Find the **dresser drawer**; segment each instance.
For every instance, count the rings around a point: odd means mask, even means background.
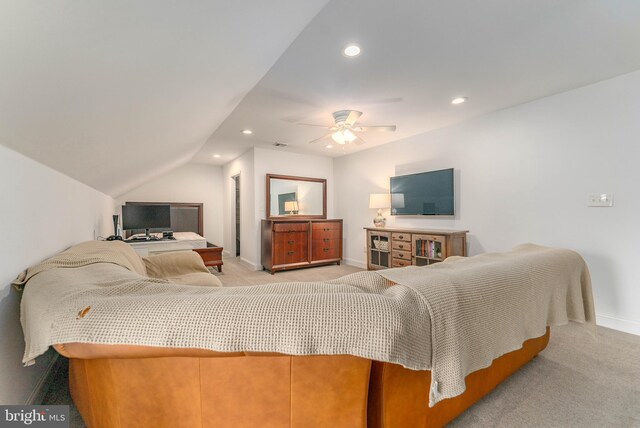
[[[412,244],[410,242],[393,240],[395,241],[392,241],[392,249],[395,250],[400,250],[410,252],[412,248]]]
[[[317,243],[321,244],[323,243],[327,243],[331,241],[340,241],[340,235],[339,231],[333,231],[329,232],[325,232],[321,234],[314,234],[312,240],[313,246]]]
[[[312,261],[324,260],[329,259],[336,259],[340,258],[340,249],[341,241],[338,239],[331,239],[326,241],[322,240],[313,240],[312,245]]]
[[[273,231],[277,233],[303,232],[308,232],[309,228],[309,224],[305,222],[303,223],[275,223],[273,226]]]
[[[392,260],[392,267],[402,267],[409,266],[411,265],[411,261],[409,260],[394,258]]]
[[[312,229],[313,233],[321,232],[322,231],[326,232],[331,231],[337,231],[341,230],[342,224],[341,222],[312,222]]]
[[[411,256],[411,251],[398,251],[394,250],[393,252],[392,250],[392,257],[395,259],[401,259],[408,260],[410,263],[411,259],[412,255]]]
[[[330,239],[334,240],[336,239],[340,239],[341,235],[341,230],[337,229],[331,229],[327,230],[313,230],[312,234],[312,238],[314,241],[319,240],[325,240]]]
[[[279,265],[293,263],[299,263],[308,261],[308,235],[306,231],[290,231],[286,232],[282,232],[274,233],[274,243],[273,262],[275,265]]]
[[[392,240],[397,241],[411,242],[411,233],[395,232],[393,233],[392,234]]]
[[[282,265],[299,263],[308,262],[308,247],[292,247],[290,248],[283,247],[278,249],[274,254],[274,265]]]

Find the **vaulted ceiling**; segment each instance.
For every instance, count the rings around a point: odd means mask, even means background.
[[[119,0],[3,0],[0,4],[0,143],[106,193],[116,196],[158,174],[188,161],[274,63],[325,4],[327,0],[235,0],[231,1]]]
[[[286,150],[340,156],[497,110],[640,69],[640,3],[635,0],[448,0],[333,0],[151,1],[4,0],[0,5],[0,142],[114,197],[165,171],[189,161],[222,164],[255,146],[271,147],[274,142],[288,143]],[[301,126],[299,122],[331,125],[331,112],[346,108],[363,110],[362,124],[397,124],[397,133],[363,134],[368,144],[331,149],[307,142],[323,135],[323,129]],[[353,41],[363,48],[360,56],[346,59],[340,50]],[[454,107],[449,101],[456,96],[468,97],[468,102]],[[240,134],[245,127],[253,131],[252,135]]]
[[[285,150],[308,152],[328,156],[340,156],[455,123],[483,114],[561,92],[640,69],[640,2],[633,0],[443,0],[333,0],[319,13],[265,76],[220,126],[194,158],[196,162],[223,163],[254,146],[272,147],[274,142],[289,144]],[[302,126],[297,123],[332,124],[331,112],[344,109],[355,109],[363,112],[361,124],[397,124],[396,133],[363,133],[366,144],[326,147],[331,138],[314,144],[308,142],[328,132],[320,128]],[[356,43],[363,49],[359,56],[346,59],[341,50],[349,43]],[[451,105],[451,99],[461,96],[469,98],[465,104]],[[253,135],[240,134],[245,127],[253,130]]]

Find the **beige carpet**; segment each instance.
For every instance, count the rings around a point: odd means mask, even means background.
[[[310,268],[278,272],[273,275],[266,271],[251,271],[248,264],[243,262],[238,258],[225,258],[221,274],[214,268],[209,269],[221,280],[224,286],[243,286],[267,283],[299,281],[320,281],[337,278],[344,275],[359,271],[361,269],[346,265],[332,265]]]
[[[451,427],[634,427],[640,427],[640,337],[604,328],[598,328],[599,337],[595,340],[576,325],[552,328],[550,345],[540,355],[452,423]],[[246,285],[283,281],[311,281],[335,278],[359,270],[350,266],[330,266],[284,272],[271,275],[267,272],[253,272],[237,259],[225,259],[222,273],[215,272],[225,286]],[[71,404],[68,388],[66,365],[63,365],[43,404]],[[72,405],[70,426],[74,428],[85,427],[77,411]]]

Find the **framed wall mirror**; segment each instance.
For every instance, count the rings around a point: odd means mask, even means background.
[[[266,204],[267,218],[271,220],[276,219],[294,218],[301,219],[326,219],[327,214],[326,179],[267,174],[266,177]]]

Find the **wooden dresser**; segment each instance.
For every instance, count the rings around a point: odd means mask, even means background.
[[[273,274],[277,271],[287,270],[334,263],[340,264],[342,256],[342,219],[328,219],[292,220],[262,220],[261,227],[262,250],[261,254],[262,266]]]
[[[466,256],[466,235],[468,231],[464,230],[411,229],[401,228],[403,229],[366,227],[367,253],[367,269],[372,270],[394,267],[402,267],[411,265],[422,266],[439,262],[450,256]]]

